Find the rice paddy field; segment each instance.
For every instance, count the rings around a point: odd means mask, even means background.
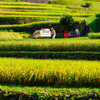
[[[86,38],[82,40],[82,38],[77,39],[77,38],[75,39],[53,39],[55,40],[49,39],[43,39],[45,40],[41,39],[40,40],[38,39],[33,39],[33,40],[31,39],[27,40],[29,39],[15,40],[1,40],[0,43],[0,50],[3,51],[56,51],[54,52],[59,51],[95,51],[99,52],[100,50],[100,40],[98,39],[92,39],[94,40],[87,38]]]
[[[64,60],[42,60],[24,59],[6,58],[0,58],[0,83],[3,84],[11,84],[18,85],[18,84],[22,85],[43,86],[70,86],[81,87],[79,86],[88,87],[88,86],[95,87],[100,87],[100,62],[98,61],[88,61]]]
[[[72,0],[74,1],[69,0],[66,5],[46,4],[35,3],[17,2],[0,2],[0,55],[3,55],[3,53],[16,52],[18,56],[20,51],[25,53],[29,52],[40,53],[38,52],[45,53],[51,52],[55,53],[60,52],[60,53],[67,52],[72,52],[76,53],[77,52],[81,53],[83,52],[88,53],[90,52],[95,59],[95,54],[100,55],[100,27],[99,29],[100,23],[100,18],[96,16],[100,14],[100,0]],[[88,100],[95,99],[100,100],[100,59],[90,60],[86,60],[81,59],[77,60],[63,59],[64,60],[58,59],[45,59],[19,58],[15,57],[11,58],[4,57],[0,57],[0,99],[7,100],[12,98],[12,97],[16,100],[73,100]],[[93,33],[90,33],[88,36],[84,37],[71,38],[67,39],[62,38],[52,39],[33,39],[31,33],[24,33],[25,28],[38,28],[44,26],[55,26],[60,24],[60,19],[65,15],[71,15],[75,21],[79,22],[83,22],[84,19],[87,19]],[[87,2],[90,3],[90,7],[85,7]],[[21,29],[21,32],[17,31]],[[9,30],[12,31],[13,32],[9,32]]]
[[[35,24],[37,24],[40,22],[41,25],[41,22],[40,21],[42,20],[50,22],[50,20],[53,25],[52,21],[59,23],[56,21],[59,21],[61,17],[63,17],[65,15],[71,15],[74,19],[76,21],[82,21],[87,18],[89,17],[93,17],[96,15],[94,14],[99,14],[100,12],[100,3],[98,2],[93,1],[89,1],[79,0],[79,2],[76,2],[75,0],[72,2],[73,1],[68,1],[66,5],[62,5],[48,4],[41,4],[33,3],[17,2],[0,2],[0,20],[6,19],[7,20],[12,19],[16,19],[16,21],[19,19],[28,20],[26,19],[31,19],[39,21],[38,23],[35,22]],[[81,5],[85,5],[87,2],[91,4],[92,5],[88,8],[85,8]],[[1,26],[4,24],[0,25],[1,30],[4,27],[5,27],[5,28],[10,26],[10,24],[8,24],[8,26]],[[25,24],[24,22],[24,24],[22,23],[24,26]],[[33,24],[34,22],[34,21],[32,22]],[[28,22],[26,23],[31,23],[29,22]]]

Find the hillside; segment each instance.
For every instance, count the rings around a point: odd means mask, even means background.
[[[71,15],[74,19],[75,21],[79,21],[83,22],[83,20],[88,18],[93,17],[92,20],[93,21],[94,21],[93,19],[95,15],[100,14],[100,2],[94,2],[93,0],[89,1],[91,0],[74,0],[72,1],[70,0],[64,5],[46,4],[22,2],[0,2],[0,29],[6,30],[4,29],[11,29],[15,31],[26,31],[31,32],[32,28],[34,28],[33,31],[36,29],[39,29],[43,27],[47,27],[47,28],[51,27],[55,27],[57,30],[57,28],[60,23],[59,24],[60,18],[61,18],[65,15]],[[87,2],[88,3],[91,5],[88,7],[86,7]],[[63,32],[61,29],[57,32]],[[99,31],[98,28],[97,30]],[[60,25],[59,27],[61,27]],[[70,28],[69,29],[70,31]]]

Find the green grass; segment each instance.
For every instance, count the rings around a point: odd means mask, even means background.
[[[100,26],[99,28],[100,24],[100,18],[98,17],[91,17],[87,19],[89,24],[91,28],[91,32],[100,32]]]
[[[5,96],[3,97],[8,99],[11,95],[11,94],[15,94],[13,96],[14,98],[14,96],[19,98],[19,94],[21,99],[22,98],[26,100],[26,97],[30,97],[31,99],[31,97],[40,100],[44,99],[48,100],[59,99],[65,99],[69,98],[75,100],[73,99],[77,100],[76,99],[80,100],[85,99],[92,97],[93,97],[94,93],[98,98],[100,97],[100,93],[98,92],[100,92],[100,88],[83,88],[85,87],[81,88],[67,88],[59,87],[61,88],[53,87],[34,87],[36,86],[32,87],[24,86],[25,87],[21,86],[17,86],[13,85],[12,86],[8,85],[0,85],[2,91],[7,91],[7,94],[3,95]]]
[[[60,93],[64,93],[68,91],[70,92],[68,93],[71,93],[72,96],[74,93],[78,95],[79,95],[80,92],[80,96],[83,92],[84,94],[87,93],[87,94],[93,92],[97,93],[100,92],[100,88],[84,88],[86,87],[77,88],[63,87],[42,87],[30,86],[32,87],[26,86],[12,85],[0,85],[1,90],[5,91],[3,90],[18,92],[22,92],[23,93],[32,95],[33,93],[34,91],[34,93],[37,92],[45,92],[43,91],[47,92],[52,93],[50,94],[57,92],[59,94]]]

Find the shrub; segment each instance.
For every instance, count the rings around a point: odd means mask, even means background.
[[[96,17],[100,17],[100,14],[96,14]]]
[[[82,5],[82,7],[87,7],[88,9],[91,5],[92,4],[88,2],[87,1],[85,5]]]
[[[73,16],[67,15],[62,18],[60,20],[61,25],[73,25],[75,23],[73,18],[71,17]]]
[[[52,4],[58,4],[63,5],[67,4],[66,0],[49,0],[49,2],[47,3]]]

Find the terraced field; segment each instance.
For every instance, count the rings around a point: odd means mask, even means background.
[[[69,14],[67,15],[72,15],[75,20],[77,21],[81,21],[86,18],[88,17],[95,16],[96,13],[99,13],[99,4],[96,3],[98,2],[93,2],[93,7],[89,8],[86,9],[81,6],[82,3],[79,3],[77,7],[73,5],[72,6],[68,5],[69,6],[64,5],[60,5],[46,4],[39,4],[31,3],[33,4],[29,3],[12,3],[0,2],[0,19],[27,19],[42,20],[58,20],[64,15]],[[93,12],[93,10],[95,11],[95,5],[96,7],[96,11],[97,12]]]
[[[100,23],[100,18],[96,16],[100,14],[100,2],[92,0],[74,0],[69,2],[65,5],[43,4],[16,2],[0,2],[0,58],[0,73],[0,87],[0,99],[7,100],[12,98],[12,97],[19,100],[20,98],[27,100],[32,98],[32,100],[65,100],[67,99],[78,100],[96,99],[100,99],[100,55],[100,28],[99,29]],[[34,30],[39,29],[43,27],[49,28],[55,26],[57,31],[60,27],[60,19],[65,15],[71,15],[77,23],[81,22],[80,28],[82,28],[81,24],[84,24],[83,19],[87,19],[90,25],[93,32],[88,35],[90,37],[80,37],[68,39],[33,39],[32,35],[31,35]],[[13,90],[10,86],[7,86],[7,89],[4,89],[4,84],[15,85]],[[34,54],[36,58],[40,58],[43,60],[30,59]],[[39,87],[34,88],[29,86],[44,86],[44,88],[39,89]],[[72,87],[84,87],[86,88],[82,90],[78,88],[73,89]],[[90,8],[85,6],[87,2],[91,4]],[[51,89],[56,86],[60,89]],[[88,89],[87,87],[97,87],[93,88]],[[6,57],[16,57],[14,58],[4,58]],[[27,30],[31,30],[31,32],[26,32]],[[63,29],[62,33],[56,33],[63,35]],[[69,30],[73,28],[69,26]],[[18,85],[22,85],[20,89]],[[50,86],[49,90],[46,86]],[[28,84],[28,87],[23,87]],[[48,56],[49,60],[45,58]],[[16,58],[18,57],[24,57],[22,58]],[[68,89],[65,87],[70,87]],[[63,26],[62,28],[67,26]],[[98,32],[97,34],[94,32]],[[64,59],[66,60],[59,60]],[[18,88],[19,90],[15,89]],[[63,54],[63,59],[62,57]]]

